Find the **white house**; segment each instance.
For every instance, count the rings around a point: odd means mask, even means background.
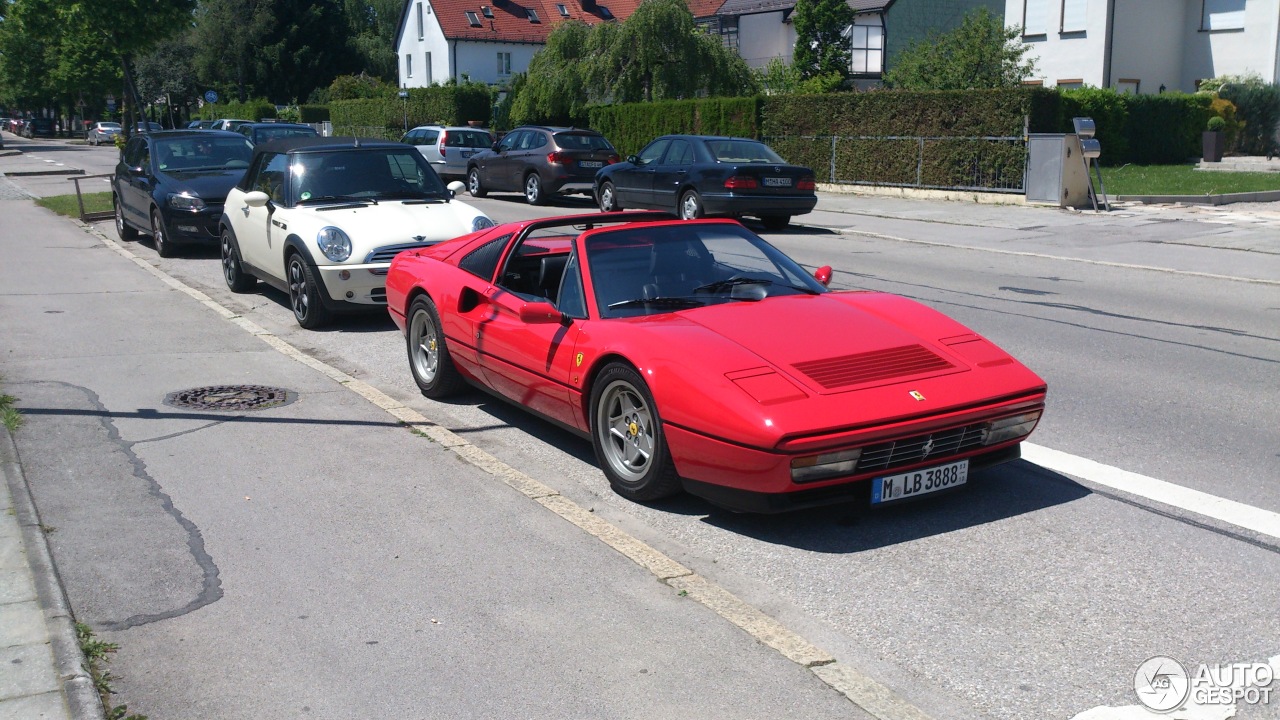
[[[1273,84],[1280,75],[1280,0],[1005,0],[1005,25],[1023,27],[1023,40],[1032,47],[1027,56],[1036,59],[1037,69],[1033,84],[1069,87],[1087,85],[1143,94],[1175,90],[1194,92],[1200,80],[1225,75],[1255,73]]]

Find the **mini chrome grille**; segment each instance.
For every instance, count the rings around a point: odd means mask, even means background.
[[[889,469],[934,459],[941,460],[980,447],[984,439],[987,422],[969,425],[865,447],[858,462],[857,473]]]
[[[364,261],[365,264],[385,263],[390,263],[395,256],[402,251],[426,247],[434,243],[416,242],[379,247],[375,249],[368,254]]]
[[[376,288],[371,290],[369,296],[370,300],[380,303],[386,303],[386,292],[385,288]]]
[[[793,367],[826,390],[950,369],[955,366],[919,344],[898,347],[839,357],[797,363]]]

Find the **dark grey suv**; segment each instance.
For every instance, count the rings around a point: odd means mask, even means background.
[[[467,187],[473,197],[482,197],[490,191],[507,191],[522,192],[531,205],[543,205],[552,194],[591,194],[596,171],[619,160],[618,153],[604,136],[594,130],[575,128],[539,126],[522,126],[511,131],[490,149],[478,152],[469,159],[467,165]]]

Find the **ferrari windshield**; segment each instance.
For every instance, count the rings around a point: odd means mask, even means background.
[[[160,139],[155,140],[155,156],[160,169],[171,173],[192,172],[247,168],[252,154],[252,145],[244,138],[200,133]]]
[[[293,194],[299,203],[312,204],[334,202],[393,200],[444,200],[447,196],[444,185],[415,148],[358,148],[296,154],[291,160],[290,173]]]
[[[737,223],[639,225],[596,234],[586,240],[585,248],[600,317],[613,318],[672,312],[711,304],[763,300],[769,297],[826,292],[826,288],[790,258]]]

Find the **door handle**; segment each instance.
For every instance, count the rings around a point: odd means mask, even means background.
[[[247,218],[250,213],[250,208],[247,206],[241,208],[242,213]]]

